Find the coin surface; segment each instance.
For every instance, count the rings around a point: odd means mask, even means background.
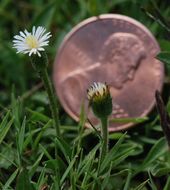
[[[147,115],[151,110],[155,104],[154,95],[156,89],[161,91],[164,77],[164,68],[162,63],[154,58],[160,50],[156,40],[147,28],[137,21],[126,16],[113,14],[108,14],[95,17],[93,17],[82,22],[72,29],[72,30],[65,38],[59,50],[55,60],[53,73],[54,85],[61,104],[71,117],[78,121],[79,119],[80,109],[83,102],[85,103],[85,109],[90,121],[95,125],[99,122],[94,115],[88,108],[87,92],[86,91],[93,82],[106,82],[110,87],[111,94],[113,99],[113,111],[110,118],[121,118],[142,117]],[[134,125],[133,123],[113,123],[109,122],[109,131],[115,131],[124,130]]]

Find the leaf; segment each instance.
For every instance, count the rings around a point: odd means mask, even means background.
[[[130,185],[130,181],[132,177],[132,173],[130,169],[128,172],[128,174],[125,185],[124,186],[123,190],[125,190],[129,189]]]
[[[45,28],[49,28],[50,25],[54,14],[55,12],[56,7],[56,3],[49,3],[48,5],[44,6],[44,8],[42,10],[33,22],[33,25],[38,26],[44,26]]]
[[[167,32],[170,32],[170,28],[169,24],[166,19],[165,19],[161,13],[161,12],[158,8],[156,4],[153,0],[149,0],[153,3],[152,4],[153,9],[152,10],[148,10],[142,7],[142,9],[146,14],[147,15],[152,19],[162,26],[163,28],[167,30]]]
[[[26,117],[25,117],[21,126],[18,136],[18,145],[20,156],[22,154],[24,142],[25,130],[26,121]]]
[[[32,177],[36,171],[36,170],[39,165],[40,161],[41,161],[44,154],[45,153],[41,153],[39,157],[37,159],[33,165],[33,167],[32,165],[30,169],[29,170],[29,176]]]
[[[109,120],[109,122],[118,123],[127,123],[131,122],[136,123],[140,123],[144,122],[148,120],[148,117],[139,117],[135,118],[114,118]]]
[[[170,45],[169,41],[164,39],[160,39],[159,42],[160,47],[163,53],[164,52],[169,52],[170,46]]]
[[[160,139],[157,142],[151,149],[147,155],[144,161],[143,162],[142,167],[143,169],[147,168],[150,164],[158,158],[168,150],[167,144],[164,137]]]
[[[107,185],[109,182],[111,172],[112,168],[112,163],[111,163],[109,168],[105,176],[102,184],[102,188],[105,189],[106,189]]]
[[[163,190],[169,190],[170,188],[170,176],[168,176],[168,178],[164,187]]]
[[[55,143],[56,141],[57,145],[60,149],[65,157],[65,158],[69,164],[70,161],[71,155],[71,149],[69,144],[68,144],[62,139],[58,137],[57,139],[56,137]]]
[[[122,153],[117,156],[117,157],[112,159],[113,165],[114,167],[127,158],[128,156],[133,155],[134,149],[134,147],[129,147],[128,149],[124,149],[124,151],[122,151]]]
[[[28,190],[33,190],[32,184],[31,183],[29,179],[28,171],[24,168],[22,168],[20,174],[19,174],[17,179],[16,190],[24,190],[26,188]]]
[[[5,145],[4,147],[4,144],[2,148],[1,146],[0,159],[0,168],[3,168],[7,169],[12,165],[16,167],[18,166],[14,163],[14,161],[15,155],[13,147],[12,149],[12,144],[8,144],[10,145]]]
[[[158,177],[165,175],[168,175],[170,172],[170,167],[165,164],[163,165],[159,163],[155,165],[154,165],[152,169],[151,170],[152,175]]]
[[[143,190],[144,186],[148,183],[149,179],[147,179],[147,180],[143,182],[134,189],[135,190]]]
[[[45,176],[45,165],[43,169],[42,169],[39,177],[36,185],[36,189],[39,189],[37,190],[41,189],[41,187],[45,184],[47,180]]]
[[[10,128],[13,123],[13,118],[11,118],[11,120],[7,123],[8,118],[10,113],[10,111],[8,112],[7,113],[0,125],[0,144],[1,144],[8,132]]]
[[[97,144],[88,154],[79,165],[78,168],[78,170],[77,171],[79,176],[84,172],[90,171],[89,170],[89,169],[92,163],[94,162],[96,153],[100,146],[100,144]]]
[[[150,186],[152,190],[157,190],[157,188],[152,178],[150,172],[149,174],[148,172],[150,181],[148,183]]]
[[[156,57],[156,58],[165,63],[169,65],[170,65],[170,52],[162,51],[164,52],[160,52]]]
[[[46,168],[51,170],[52,172],[56,173],[58,169],[60,172],[60,173],[64,173],[66,168],[66,164],[63,159],[58,156],[57,155],[56,159],[51,159],[44,162],[43,163],[46,167]]]
[[[49,120],[43,127],[42,129],[41,127],[41,130],[36,137],[33,144],[33,148],[35,151],[35,149],[38,145],[40,141],[40,140],[44,133],[46,129],[50,127],[52,124],[52,120]]]
[[[46,154],[46,156],[49,160],[54,159],[52,157],[47,150],[43,145],[39,144],[40,149],[41,149],[44,154],[45,156]]]
[[[43,114],[39,112],[34,111],[28,108],[26,109],[30,114],[31,112],[31,116],[30,120],[33,121],[40,122],[38,121],[45,122],[47,123],[50,119],[50,118]]]
[[[120,147],[120,146],[125,138],[126,137],[126,133],[124,134],[123,134],[116,144],[114,146],[106,156],[101,165],[100,169],[100,173],[110,164],[113,159],[113,158],[118,151]]]
[[[16,169],[15,171],[9,178],[3,187],[3,190],[9,190],[9,187],[12,182],[13,182],[16,177],[18,173],[19,169]]]
[[[60,185],[62,185],[65,179],[68,175],[70,171],[73,167],[74,164],[77,159],[78,155],[75,155],[75,156],[69,164],[69,165],[63,175],[60,181]]]

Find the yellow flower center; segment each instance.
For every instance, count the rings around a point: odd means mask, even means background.
[[[39,47],[38,46],[38,42],[36,38],[32,35],[28,35],[30,36],[26,37],[25,41],[26,39],[26,43],[31,49]]]

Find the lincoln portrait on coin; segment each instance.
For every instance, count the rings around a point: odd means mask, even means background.
[[[88,56],[88,64],[81,65],[81,57],[80,55],[79,60],[81,67],[78,66],[77,68],[69,73],[62,79],[63,93],[68,93],[68,88],[69,90],[70,98],[68,102],[69,106],[71,106],[71,102],[76,98],[80,100],[79,105],[75,106],[79,108],[82,102],[86,97],[86,89],[94,82],[106,82],[111,88],[111,90],[118,92],[117,95],[126,83],[126,82],[134,80],[135,76],[135,72],[140,65],[142,61],[146,56],[145,48],[142,42],[136,35],[129,33],[124,33],[118,32],[114,33],[107,38],[100,48],[101,50],[100,54],[96,58],[95,62]],[[76,46],[72,45],[72,50],[76,49]],[[77,110],[72,110],[75,111]]]

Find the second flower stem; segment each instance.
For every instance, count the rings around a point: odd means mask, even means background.
[[[102,163],[108,151],[108,127],[107,129],[108,125],[107,127],[108,123],[108,119],[107,117],[103,117],[102,119],[101,117],[101,123],[102,125],[101,130],[101,134],[103,139],[100,155],[100,163]]]
[[[47,70],[45,67],[40,73],[40,76],[44,84],[44,86],[47,92],[49,98],[51,111],[52,113],[53,121],[56,131],[56,136],[59,137],[60,137],[60,124],[59,120],[58,105],[57,106],[56,96],[55,98],[53,87],[48,75]]]

